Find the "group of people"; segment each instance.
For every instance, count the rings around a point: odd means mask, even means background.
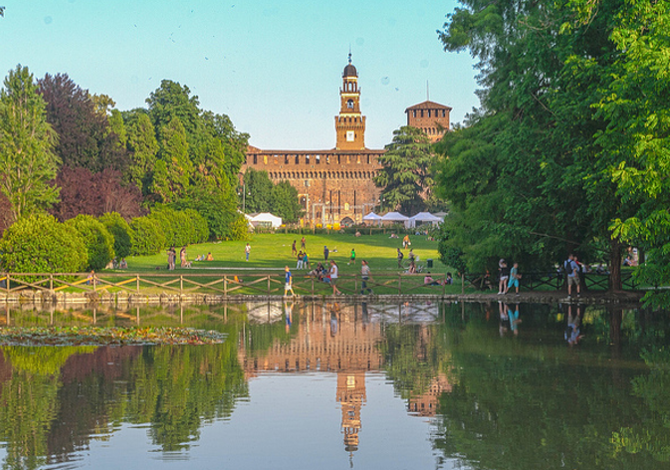
[[[176,265],[177,254],[175,246],[171,246],[167,253],[167,259],[168,263],[167,268],[169,270],[175,270]],[[191,267],[191,263],[187,259],[187,246],[185,245],[179,250],[180,267],[185,268]]]
[[[510,269],[505,259],[499,259],[499,288],[498,295],[506,295],[510,288],[514,287],[517,297],[519,294],[519,290],[521,275],[518,271],[518,263],[514,263]]]

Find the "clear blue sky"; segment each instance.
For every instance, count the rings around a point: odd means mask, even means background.
[[[436,33],[457,4],[456,0],[346,0],[334,1],[166,0],[0,0],[6,8],[4,18],[0,18],[0,73],[3,77],[20,62],[40,78],[46,73],[66,73],[82,88],[112,96],[120,110],[146,106],[144,100],[166,78],[185,84],[199,97],[202,108],[229,115],[238,130],[251,134],[250,144],[265,149],[330,149],[335,145],[334,116],[338,113],[341,76],[351,46],[354,65],[358,68],[362,113],[367,116],[366,147],[381,148],[391,140],[393,131],[405,123],[405,108],[425,100],[428,81],[431,100],[453,107],[452,122],[459,122],[477,103],[473,61],[468,54],[444,53]]]

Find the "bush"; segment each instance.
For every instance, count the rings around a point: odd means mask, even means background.
[[[132,245],[131,250],[131,255],[150,255],[157,254],[166,244],[165,236],[160,225],[156,220],[148,217],[133,218],[130,225]]]
[[[57,272],[80,272],[87,266],[88,258],[86,247],[81,235],[70,225],[60,223],[52,216],[44,214],[34,214],[20,219],[5,231],[0,242],[0,264],[3,270],[10,272],[52,273]],[[36,280],[25,278],[30,281]]]
[[[104,225],[92,216],[81,214],[74,218],[66,221],[66,225],[72,226],[81,236],[87,249],[88,259],[88,263],[87,270],[102,270],[114,258],[114,238]]]
[[[248,240],[250,236],[249,231],[249,224],[245,216],[240,213],[231,225],[230,230],[230,238],[233,240]]]
[[[181,211],[176,210],[163,206],[155,208],[148,217],[156,221],[159,225],[165,237],[166,242],[166,246],[180,246],[208,241],[209,233],[209,227],[205,218],[200,215],[196,210],[188,209]]]
[[[117,212],[112,212],[101,215],[98,220],[104,225],[114,238],[114,250],[115,254],[119,259],[127,257],[131,254],[131,248],[132,244],[131,239],[131,229],[127,222]]]

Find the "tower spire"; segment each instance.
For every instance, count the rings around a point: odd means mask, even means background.
[[[352,62],[352,58],[351,45],[349,46],[348,63],[351,64]]]

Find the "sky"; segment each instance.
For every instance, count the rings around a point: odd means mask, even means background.
[[[238,131],[250,133],[250,144],[263,149],[306,150],[334,148],[335,142],[334,118],[339,111],[339,90],[349,51],[358,71],[362,113],[367,117],[366,148],[378,149],[391,142],[394,130],[407,123],[404,109],[427,99],[452,107],[451,123],[459,122],[477,105],[474,61],[467,52],[445,53],[437,34],[457,4],[457,0],[362,0],[316,1],[292,0],[112,0],[0,0],[6,8],[4,18],[0,17],[0,74],[2,78],[18,64],[27,66],[37,79],[49,74],[66,73],[76,84],[92,93],[110,95],[120,111],[146,106],[145,100],[166,78],[187,86],[199,99],[201,108],[229,116]]]

